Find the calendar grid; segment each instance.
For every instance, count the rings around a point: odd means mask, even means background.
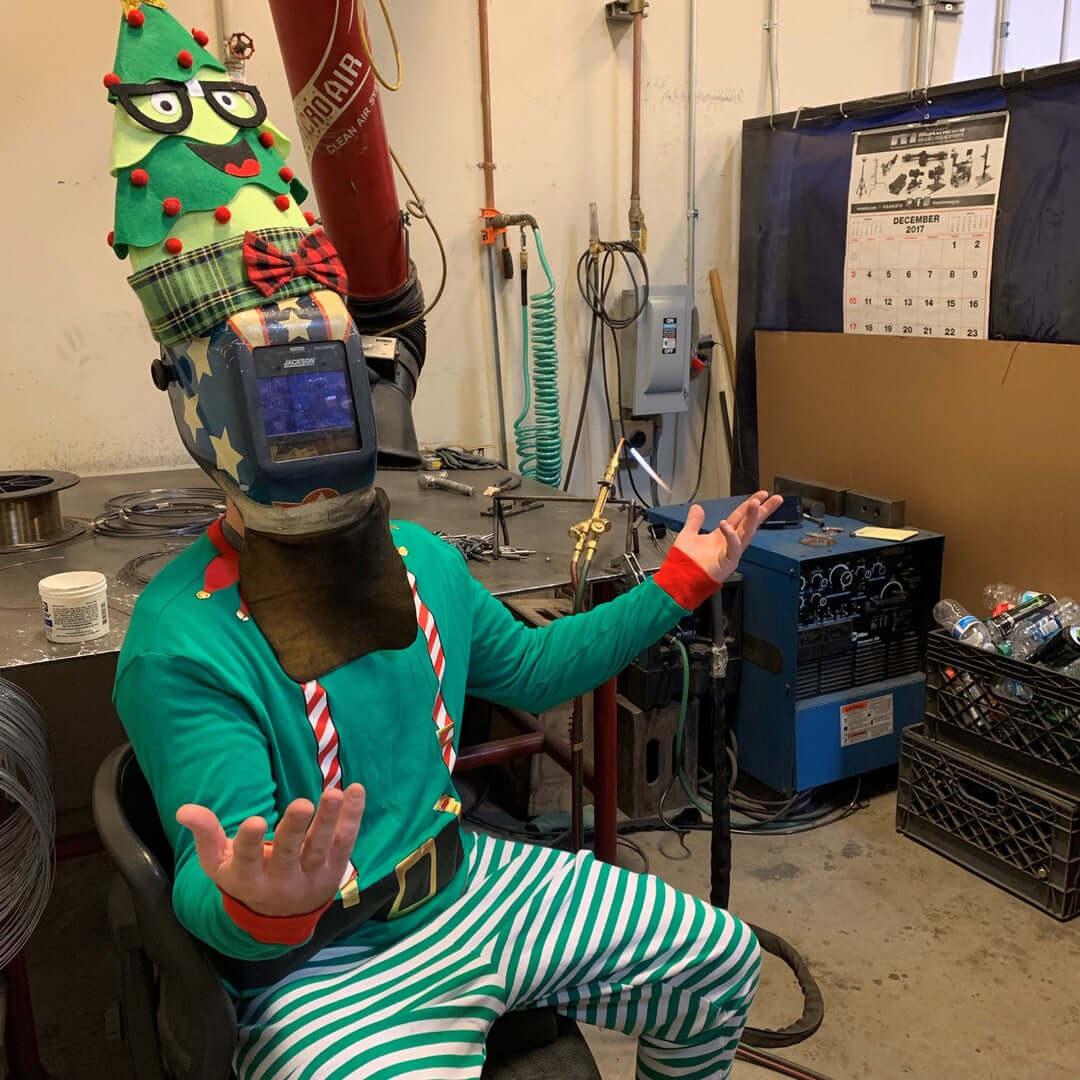
[[[987,336],[993,240],[998,181],[1007,127],[1007,114],[998,113],[937,123],[855,133],[844,276],[845,333],[977,339]],[[981,158],[974,151],[983,146]]]

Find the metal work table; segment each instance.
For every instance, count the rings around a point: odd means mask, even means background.
[[[89,535],[62,545],[0,557],[0,675],[16,683],[38,700],[47,716],[53,747],[59,835],[83,832],[89,827],[88,803],[96,765],[125,737],[110,703],[116,661],[140,587],[118,582],[117,573],[133,557],[190,543],[187,538],[122,539]],[[569,583],[570,525],[587,517],[590,505],[551,502],[507,519],[511,545],[537,552],[520,560],[471,561],[467,564],[475,577],[499,598],[560,587]],[[491,531],[492,519],[480,513],[492,503],[479,491],[507,475],[502,469],[450,473],[478,489],[473,498],[439,490],[419,490],[413,471],[383,471],[376,480],[390,498],[392,516],[451,534],[481,534]],[[101,639],[71,646],[51,643],[44,636],[37,582],[46,575],[75,570],[98,570],[108,578],[111,632]],[[86,478],[61,496],[64,515],[91,518],[101,513],[107,498],[145,489],[208,485],[206,476],[199,469],[187,468]],[[616,576],[609,563],[623,550],[626,509],[614,506],[608,508],[613,529],[602,539],[589,582],[597,584]],[[554,491],[526,478],[512,494],[542,500]],[[645,570],[655,569],[660,559],[656,550],[645,545],[639,558]],[[149,572],[163,564],[149,564]]]

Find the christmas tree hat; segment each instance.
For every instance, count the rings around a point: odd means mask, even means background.
[[[268,119],[258,88],[233,81],[223,64],[207,51],[208,35],[202,30],[186,28],[164,9],[163,0],[125,0],[114,67],[103,79],[114,113],[110,171],[116,180],[114,225],[108,240],[118,258],[130,258],[134,272],[129,280],[143,303],[155,337],[168,344],[206,332],[228,314],[266,301],[248,281],[242,254],[245,234],[258,233],[286,254],[295,251],[315,220],[298,207],[308,193],[284,161],[291,143]],[[282,289],[281,297],[307,291],[312,284],[299,279]]]

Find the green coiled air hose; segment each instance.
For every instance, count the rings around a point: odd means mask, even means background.
[[[519,460],[518,467],[521,474],[552,486],[558,486],[561,480],[562,458],[558,380],[558,359],[556,337],[555,281],[545,254],[539,229],[532,227],[537,253],[547,280],[547,290],[530,295],[528,307],[522,305],[522,362],[524,397],[522,411],[514,422],[515,444]],[[530,337],[532,346],[532,371],[530,379],[529,358]],[[531,407],[535,418],[531,425],[526,422]]]

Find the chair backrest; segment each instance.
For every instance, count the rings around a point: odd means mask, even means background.
[[[129,744],[114,750],[98,768],[93,791],[93,810],[97,830],[118,871],[130,890],[143,948],[158,970],[158,1028],[166,1071],[179,1080],[222,1080],[229,1076],[236,1037],[235,1009],[201,945],[179,924],[172,907],[172,852],[162,829],[154,800]]]

